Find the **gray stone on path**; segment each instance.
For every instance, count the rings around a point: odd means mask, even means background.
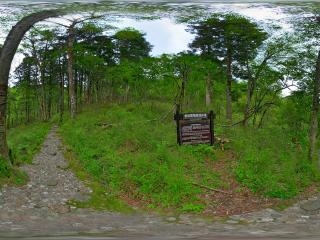
[[[58,163],[57,166],[57,168],[64,170],[68,169],[69,168],[69,164],[65,162],[61,162],[63,163]]]
[[[177,218],[175,217],[167,217],[166,220],[168,222],[176,222],[177,220]]]
[[[79,193],[77,193],[74,195],[72,200],[78,201],[81,202],[85,202],[89,200],[91,196],[89,195],[91,194],[86,194],[78,192]]]
[[[58,185],[58,180],[56,178],[52,178],[48,180],[46,184],[48,185],[46,186],[53,186],[51,187],[56,186]]]
[[[52,156],[56,156],[57,154],[57,152],[52,152],[51,154]]]
[[[301,204],[300,207],[302,209],[308,212],[313,212],[315,213],[319,211],[320,209],[320,199],[315,199],[317,200],[310,200],[306,202]]]

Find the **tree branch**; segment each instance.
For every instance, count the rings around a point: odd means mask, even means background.
[[[196,186],[212,191],[226,194],[231,195],[232,195],[232,193],[222,190],[213,188],[203,185],[196,183],[192,183],[192,185]]]

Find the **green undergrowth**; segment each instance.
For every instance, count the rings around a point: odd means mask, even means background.
[[[9,130],[8,139],[8,145],[11,152],[11,157],[14,165],[19,165],[23,163],[31,163],[34,155],[38,152],[45,138],[46,137],[51,126],[51,124],[47,122],[39,122],[31,124],[18,126]]]
[[[8,144],[10,151],[10,156],[11,164],[5,160],[0,160],[0,186],[4,184],[13,184],[20,185],[25,183],[28,178],[26,174],[18,169],[18,166],[23,163],[31,163],[34,155],[38,152],[43,141],[47,134],[50,127],[50,123],[35,123],[33,124],[25,125],[13,128],[8,131]]]
[[[217,173],[213,170],[212,165],[216,159],[213,147],[208,145],[179,147],[176,143],[176,131],[173,119],[172,107],[168,104],[155,102],[136,105],[113,105],[92,108],[78,115],[76,120],[67,120],[61,127],[61,133],[65,142],[78,160],[81,165],[94,181],[98,182],[103,188],[102,192],[106,195],[111,195],[128,202],[134,202],[153,209],[176,209],[187,212],[201,212],[205,207],[198,196],[202,191],[195,183],[214,188],[223,185]]]
[[[295,139],[291,135],[292,131],[286,131],[276,126],[271,127],[273,128],[253,129],[248,128],[244,129],[234,129],[232,133],[232,146],[238,157],[238,163],[234,170],[238,181],[248,187],[254,192],[268,196],[283,199],[288,199],[293,197],[304,191],[309,185],[316,184],[320,180],[318,170],[307,160],[307,140],[302,138]],[[301,134],[307,136],[307,134]]]
[[[76,174],[78,178],[92,190],[89,201],[80,201],[70,200],[68,203],[79,208],[92,208],[100,210],[103,209],[110,209],[115,211],[126,212],[132,212],[132,209],[128,205],[121,201],[110,191],[106,190],[104,186],[98,181],[91,176],[83,167],[80,163],[75,157],[73,152],[69,149],[65,152],[65,156],[69,162],[69,166]]]
[[[28,176],[23,172],[19,170],[16,166],[11,166],[6,160],[0,159],[0,187],[4,185],[4,184],[15,185],[23,185],[28,180]]]

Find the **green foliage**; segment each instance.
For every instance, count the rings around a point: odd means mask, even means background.
[[[267,196],[285,199],[295,196],[302,191],[308,186],[319,179],[319,176],[314,168],[308,160],[306,152],[307,148],[302,142],[293,142],[290,133],[278,127],[273,126],[272,128],[260,129],[235,129],[232,134],[234,139],[233,144],[239,159],[237,165],[234,170],[238,180],[243,184],[247,186],[253,191]]]
[[[256,57],[257,49],[267,37],[267,33],[259,29],[258,25],[243,16],[228,13],[230,14],[216,14],[205,20],[199,21],[192,25],[190,27],[191,32],[195,33],[196,37],[190,45],[190,48],[194,51],[199,51],[203,57],[219,62],[222,57],[226,61],[228,54],[233,60],[237,61],[240,66],[253,59]],[[239,70],[237,66],[233,71],[234,74],[241,72],[240,67]]]
[[[207,158],[211,160],[216,160],[215,152],[213,147],[209,145],[193,145],[195,146],[190,145],[182,146],[182,148],[184,148],[186,152],[188,152],[192,155],[201,157],[201,159],[205,159]]]
[[[35,153],[39,150],[42,143],[47,134],[50,127],[50,123],[38,123],[31,124],[27,125],[22,125],[18,127],[10,129],[8,137],[8,144],[11,151],[13,160],[12,160],[14,165],[18,165],[24,163],[31,163],[33,157]]]
[[[12,162],[12,166],[10,166],[7,160],[0,160],[0,185],[5,183],[19,185],[24,184],[27,180],[28,177],[25,173],[18,169],[18,165],[25,163],[31,163],[32,160],[37,151],[39,150],[42,143],[47,134],[50,127],[50,123],[33,123],[35,124],[22,125],[18,127],[10,129],[8,136],[8,143],[10,151],[10,161]]]
[[[69,149],[66,150],[65,156],[68,160],[70,168],[74,171],[79,179],[87,183],[92,191],[90,195],[90,199],[87,201],[80,201],[70,200],[68,203],[77,207],[88,208],[92,208],[101,210],[102,209],[111,209],[117,211],[126,212],[130,212],[131,210],[126,204],[120,201],[114,193],[110,191],[106,191],[105,187],[98,181],[93,179],[93,177],[87,172]]]
[[[278,109],[276,113],[277,115],[276,120],[277,118],[276,124],[280,125],[291,131],[289,133],[291,137],[299,136],[300,140],[303,135],[307,136],[305,135],[308,127],[310,116],[310,112],[306,112],[306,109],[311,109],[311,96],[306,94],[302,91],[298,91],[287,97],[282,102],[282,107]]]
[[[197,213],[202,211],[204,210],[204,206],[200,204],[195,204],[189,203],[191,204],[186,204],[182,207],[182,211],[185,212],[193,212]]]
[[[61,133],[83,167],[92,177],[96,181],[105,186],[104,192],[115,193],[119,196],[124,196],[147,203],[151,207],[173,207],[187,211],[196,211],[200,211],[199,194],[202,190],[192,183],[198,183],[217,188],[221,183],[219,177],[210,166],[215,159],[215,154],[212,146],[185,146],[181,147],[176,144],[176,133],[174,121],[170,118],[162,118],[172,109],[170,105],[162,103],[136,105],[112,105],[99,108],[93,111],[86,111],[73,121],[69,120],[62,126]]]
[[[8,163],[7,160],[1,159],[0,160],[0,179],[3,178],[9,178],[11,175],[11,168]]]
[[[127,60],[138,60],[148,56],[152,48],[152,47],[149,42],[147,42],[145,38],[145,34],[141,33],[137,30],[132,28],[125,28],[125,29],[118,31],[114,36],[116,43],[115,51],[118,55],[120,61]]]
[[[27,181],[28,177],[26,174],[14,166],[10,166],[7,160],[0,159],[0,187],[4,184],[22,185],[23,184]]]

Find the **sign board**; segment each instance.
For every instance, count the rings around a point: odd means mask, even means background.
[[[208,144],[212,145],[214,140],[213,127],[213,122],[214,114],[212,110],[210,113],[182,113],[176,112],[174,120],[175,118],[177,125],[177,141],[180,145],[195,144]]]

